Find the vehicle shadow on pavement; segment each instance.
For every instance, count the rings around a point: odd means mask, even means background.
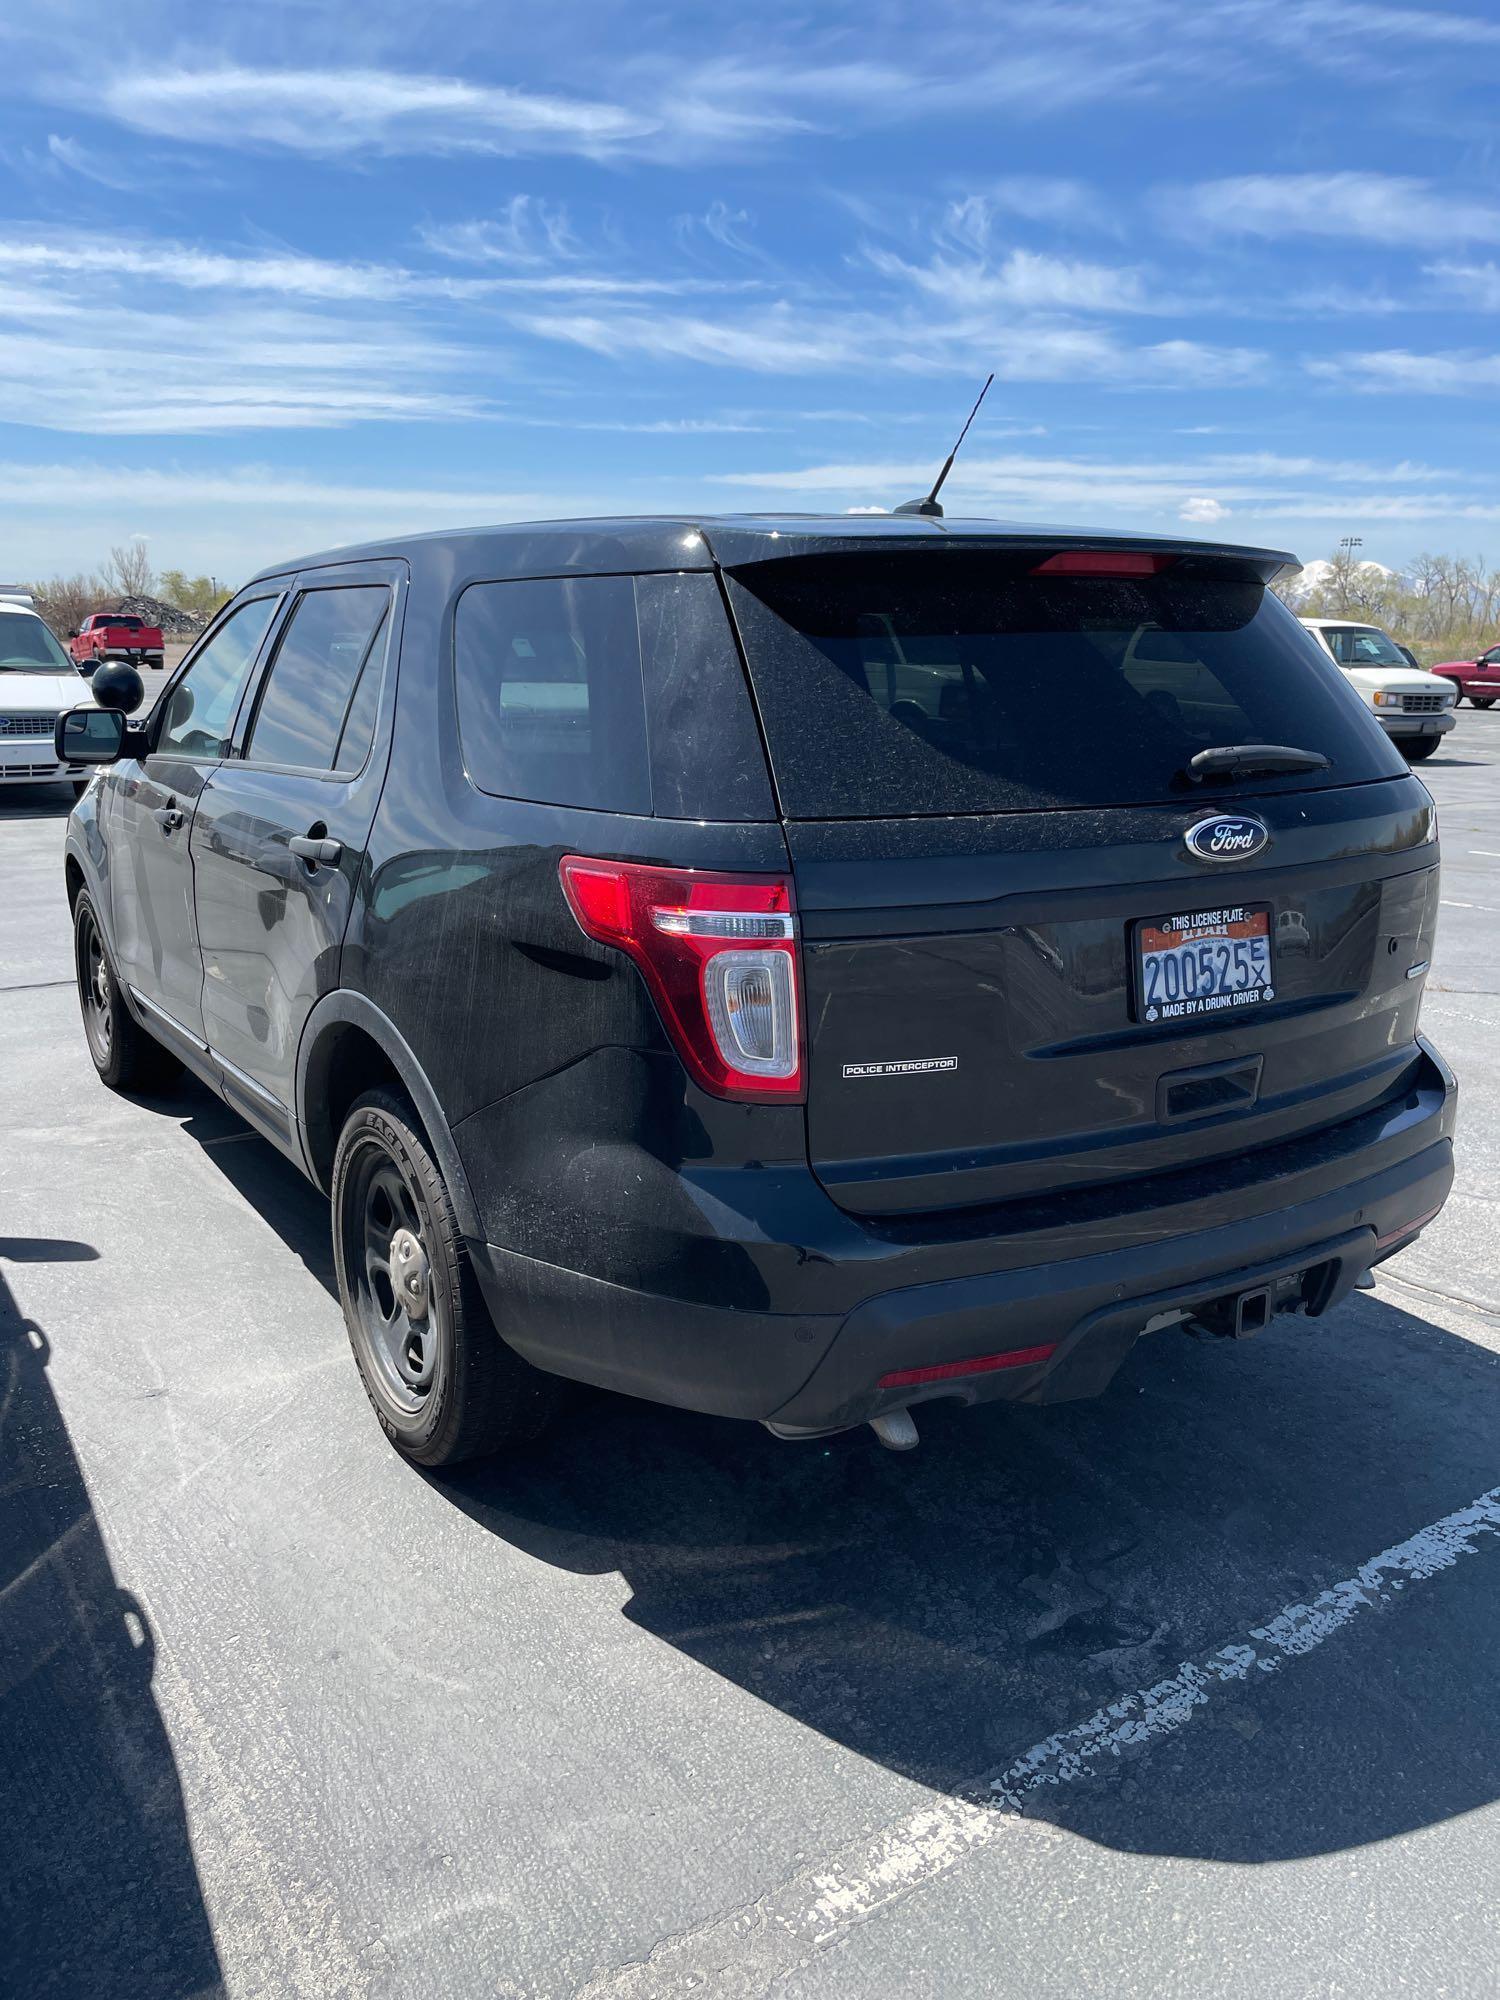
[[[71,811],[74,801],[71,786],[39,784],[31,785],[6,786],[0,793],[0,819],[66,818]]]
[[[23,1317],[0,1270],[0,1941],[0,1986],[19,1997],[141,1996],[141,2000],[175,2000],[223,1992],[220,1968],[196,1874],[173,1752],[152,1696],[153,1638],[145,1610],[115,1579],[79,1464],[48,1380],[49,1343],[40,1327]],[[99,1253],[82,1242],[0,1237],[0,1261],[91,1261]]]
[[[624,1614],[647,1632],[836,1743],[940,1790],[1005,1767],[1047,1735],[1250,1634],[1496,1484],[1500,1369],[1491,1353],[1386,1302],[1359,1297],[1326,1323],[1286,1320],[1251,1343],[1194,1342],[1176,1332],[1143,1342],[1103,1399],[1050,1409],[926,1407],[918,1452],[889,1455],[864,1431],[816,1444],[779,1445],[758,1429],[604,1396],[585,1397],[529,1458],[467,1469],[436,1488],[513,1546],[569,1572],[622,1574],[633,1592]],[[1499,1632],[1498,1546],[1341,1631],[1316,1653],[1218,1692],[1166,1741],[1027,1798],[1026,1812],[1124,1850],[1254,1863],[1334,1851],[1443,1821],[1500,1797],[1500,1711],[1492,1697]]]

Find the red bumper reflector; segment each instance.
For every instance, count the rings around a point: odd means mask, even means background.
[[[1176,561],[1175,556],[1145,551],[1093,550],[1070,550],[1056,553],[1034,566],[1031,574],[1038,575],[1114,578],[1154,577]]]
[[[913,1386],[994,1371],[1030,1366],[1050,1358],[1056,1351],[1058,1342],[970,1359],[890,1372],[879,1379],[877,1387],[884,1389]]]
[[[1397,1228],[1376,1238],[1375,1247],[1380,1250],[1414,1233],[1435,1219],[1441,1211],[1439,1206],[1401,1225]]]

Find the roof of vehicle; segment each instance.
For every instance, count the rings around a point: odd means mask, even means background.
[[[1285,568],[1300,567],[1294,554],[1260,548],[1117,530],[905,515],[680,515],[512,523],[416,535],[325,551],[265,568],[252,582],[301,570],[382,558],[403,558],[429,564],[447,559],[469,572],[480,553],[500,574],[541,575],[566,571],[709,568],[716,562],[726,567],[796,554],[857,552],[878,545],[938,546],[965,543],[1058,549],[1129,549],[1205,556],[1249,563],[1267,580]]]
[[[41,614],[30,604],[0,596],[0,613],[33,617],[41,621]]]

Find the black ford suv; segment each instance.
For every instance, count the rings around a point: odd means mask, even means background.
[[[1453,1079],[1417,1029],[1439,898],[1435,813],[1425,788],[1267,583],[1292,558],[1247,548],[913,518],[612,519],[441,534],[315,557],[258,577],[221,614],[143,721],[130,668],[100,669],[97,700],[59,722],[59,755],[109,766],[73,811],[65,859],[88,1048],[106,1084],[141,1088],[184,1063],[331,1194],[338,1276],[356,1361],[390,1440],[421,1464],[446,1464],[538,1429],[564,1376],[809,1436],[869,1420],[887,1443],[913,1443],[912,1405],[937,1397],[1045,1402],[1102,1390],[1141,1333],[1173,1324],[1245,1335],[1282,1311],[1321,1315],[1437,1213],[1452,1180]]]

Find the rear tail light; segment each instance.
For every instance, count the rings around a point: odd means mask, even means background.
[[[716,1096],[737,1099],[799,1100],[804,1091],[795,918],[791,884],[783,877],[744,878],[567,855],[560,862],[561,885],[576,921],[588,937],[624,951],[641,971],[679,1055],[697,1083]]]
[[[1162,572],[1176,560],[1175,556],[1144,551],[1092,550],[1069,550],[1053,554],[1034,566],[1030,574],[1041,576],[1063,576],[1109,578],[1129,578],[1152,577]]]

